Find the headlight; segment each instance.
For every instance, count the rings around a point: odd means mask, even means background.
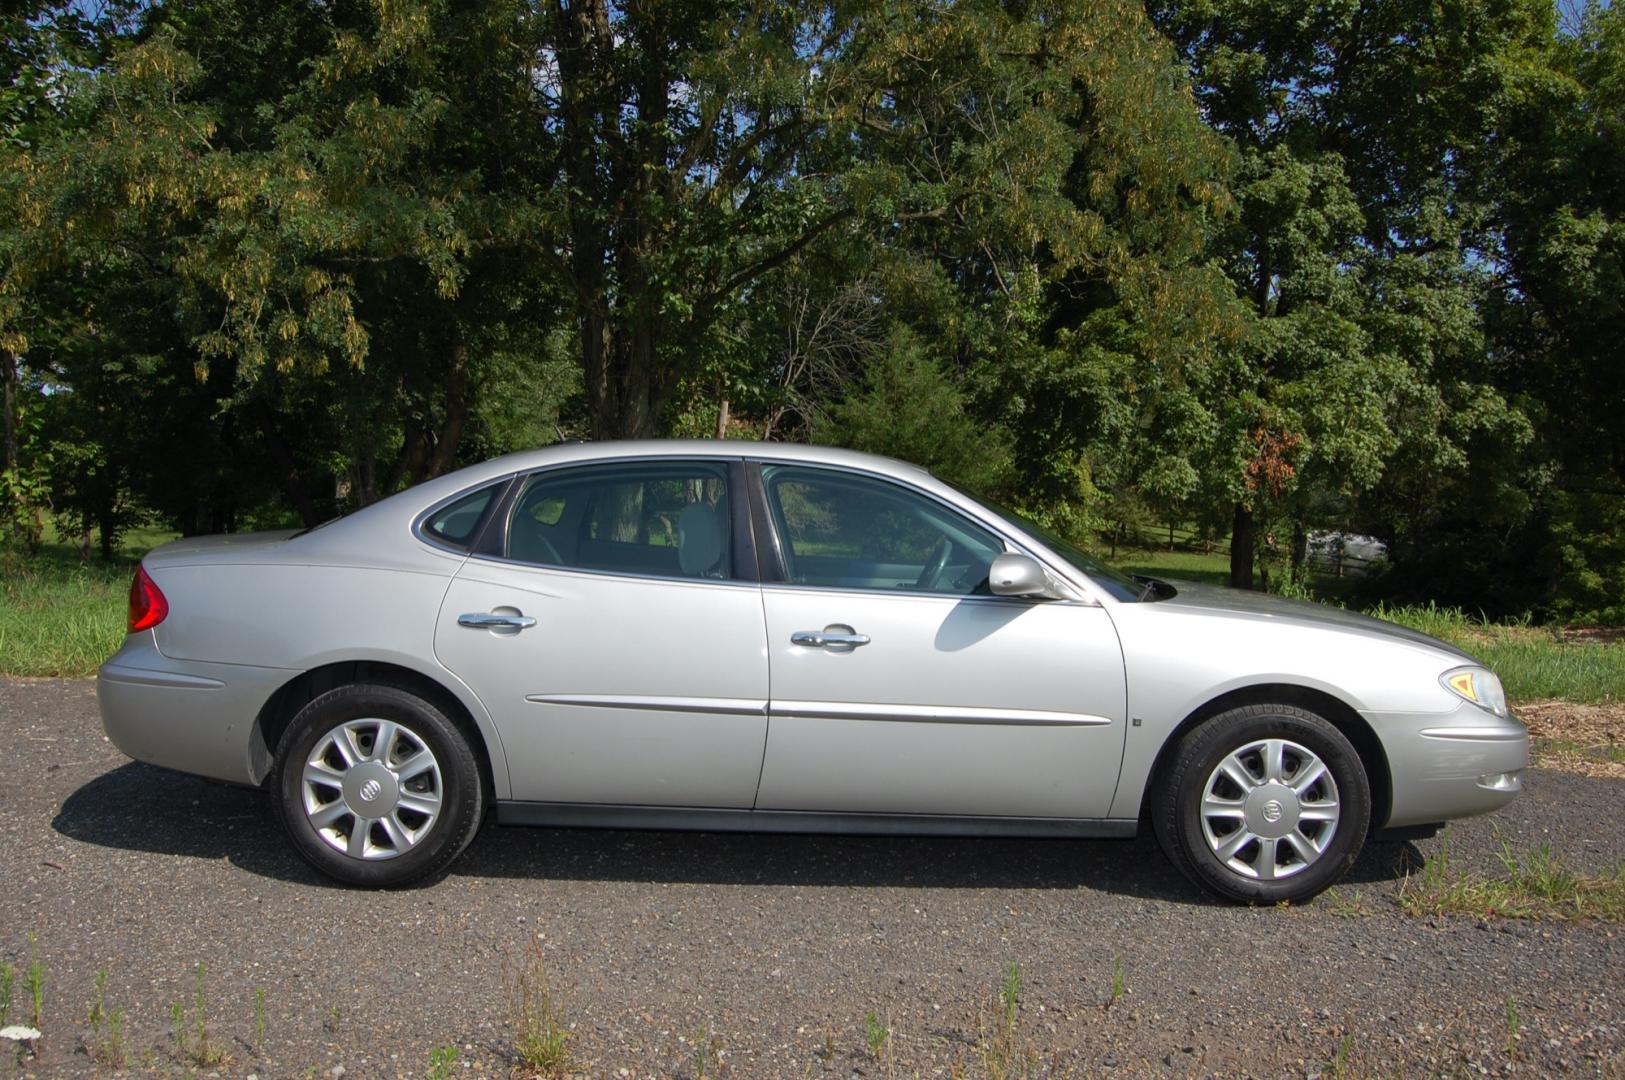
[[[1440,682],[1448,690],[1459,697],[1475,704],[1499,717],[1505,718],[1508,714],[1504,692],[1499,679],[1494,673],[1484,668],[1470,666],[1452,669],[1440,675]]]

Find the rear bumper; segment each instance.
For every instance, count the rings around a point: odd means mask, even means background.
[[[1502,719],[1466,702],[1453,711],[1445,713],[1370,713],[1364,714],[1384,746],[1392,780],[1392,807],[1384,827],[1395,828],[1432,823],[1495,811],[1521,793],[1521,773],[1529,764],[1527,731],[1517,719]]]
[[[163,656],[156,648],[151,631],[130,635],[122,648],[97,671],[97,696],[104,729],[114,745],[132,759],[189,773],[240,784],[257,785],[269,769],[269,756],[257,729],[258,712],[271,695],[295,673],[281,669],[180,661]]]

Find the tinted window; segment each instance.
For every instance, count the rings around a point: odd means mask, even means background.
[[[466,547],[472,542],[482,519],[503,485],[497,484],[467,495],[435,511],[424,523],[423,528],[426,533],[450,544]]]
[[[517,502],[509,525],[507,556],[517,560],[544,565],[644,575],[723,579],[731,577],[731,531],[725,463],[638,463],[552,471],[532,477]]]
[[[1000,539],[934,500],[901,486],[848,473],[791,466],[765,466],[763,474],[769,505],[779,532],[788,576],[793,583],[831,587],[906,590],[963,595],[987,591],[987,574],[993,558],[1004,550]]]

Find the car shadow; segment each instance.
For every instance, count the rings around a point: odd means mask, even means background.
[[[1148,829],[1130,841],[937,837],[905,838],[504,827],[489,823],[452,867],[449,879],[482,877],[685,884],[1090,890],[1199,906],[1219,903],[1182,878],[1163,856]],[[345,889],[311,868],[294,853],[274,820],[264,792],[220,784],[145,764],[128,763],[90,780],[65,799],[51,825],[61,835],[80,842],[121,850],[228,862],[251,873],[298,884]],[[1345,880],[1357,884],[1393,881],[1422,861],[1413,844],[1370,843]]]

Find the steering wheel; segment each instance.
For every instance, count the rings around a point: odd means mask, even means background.
[[[926,563],[915,583],[915,589],[929,591],[936,587],[947,565],[953,549],[952,541],[946,535],[933,547],[927,557]]]

